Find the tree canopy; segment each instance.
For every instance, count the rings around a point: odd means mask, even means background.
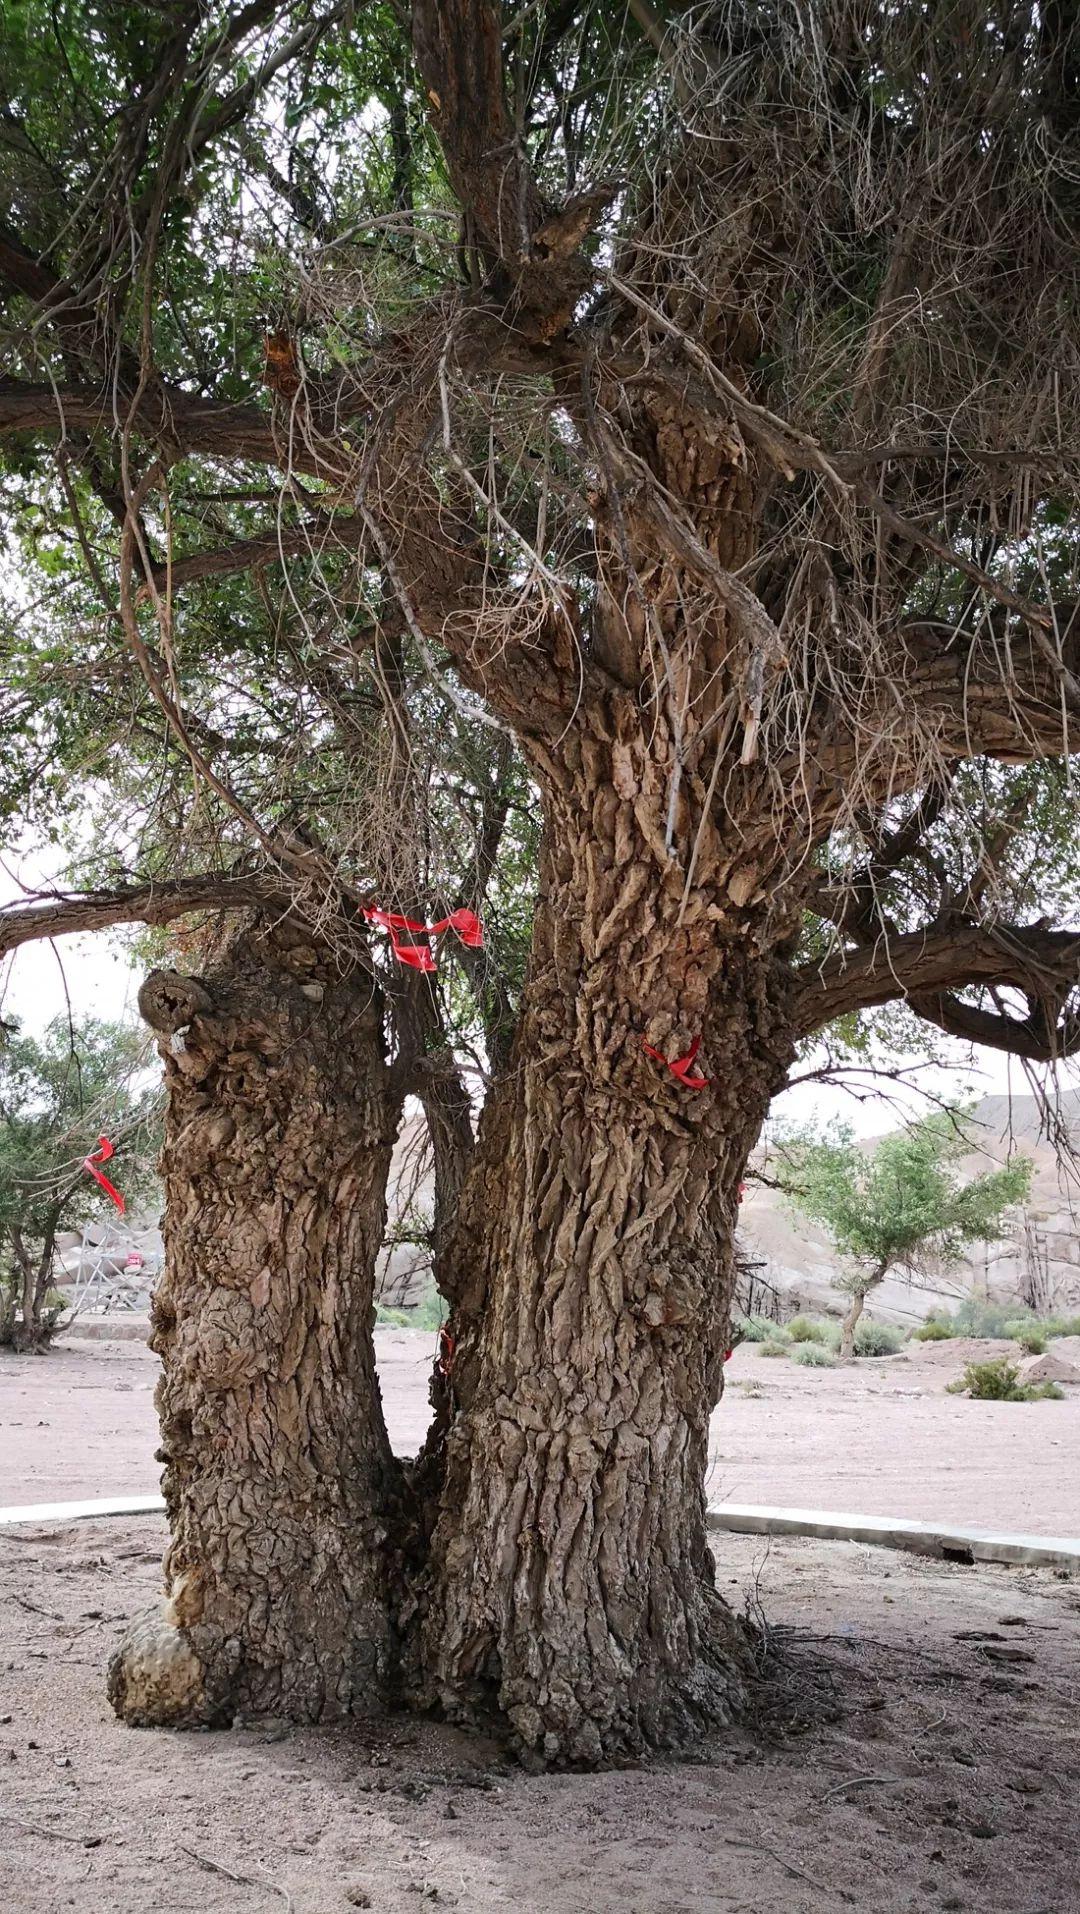
[[[299,819],[321,847],[322,867],[285,855],[286,887],[392,889],[403,903],[461,890],[497,748],[474,699],[535,744],[614,672],[611,604],[669,550],[686,569],[684,646],[701,654],[718,603],[738,633],[705,710],[660,629],[625,682],[675,728],[665,779],[665,850],[692,869],[705,797],[753,784],[755,807],[781,836],[805,911],[796,1014],[808,1034],[899,997],[951,1033],[1047,1060],[1076,1042],[1075,809],[1059,755],[1073,677],[1077,208],[1067,140],[1077,56],[1067,9],[954,1],[919,10],[815,1],[812,27],[788,6],[450,8],[333,5],[45,6],[26,0],[8,14],[0,159],[5,198],[4,522],[19,581],[6,604],[5,807],[50,832],[91,803],[98,828],[78,845],[77,876],[115,890],[200,876],[245,859],[281,876],[286,829]],[[756,473],[755,552],[734,576],[681,484],[678,437],[691,431],[719,458],[725,433]],[[520,770],[509,821],[531,809]]]

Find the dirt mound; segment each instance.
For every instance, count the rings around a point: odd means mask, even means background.
[[[982,1362],[1001,1356],[1017,1359],[1019,1352],[1015,1343],[1004,1339],[954,1337],[946,1340],[921,1342],[913,1340],[907,1347],[907,1353],[914,1360],[959,1367],[970,1362]]]
[[[1020,1373],[1024,1383],[1037,1383],[1047,1381],[1063,1384],[1080,1385],[1080,1369],[1050,1352],[1041,1355],[1033,1356],[1020,1363]]]

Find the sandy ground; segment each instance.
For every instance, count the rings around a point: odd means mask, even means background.
[[[1080,1906],[1076,1884],[1080,1588],[1040,1570],[951,1566],[839,1544],[724,1537],[723,1588],[733,1602],[756,1589],[802,1699],[803,1725],[772,1715],[769,1732],[738,1730],[682,1766],[658,1761],[629,1771],[530,1778],[503,1765],[493,1747],[416,1719],[305,1734],[265,1728],[185,1735],[128,1730],[111,1716],[101,1673],[117,1628],[156,1591],[164,1527],[157,1517],[0,1531],[0,1906],[14,1914],[227,1914],[347,1914],[354,1907],[410,1914],[431,1904],[473,1914],[811,1914],[967,1910],[979,1914],[1069,1914]],[[785,1644],[781,1623],[801,1631]]]
[[[679,1765],[659,1761],[617,1773],[529,1777],[504,1765],[495,1747],[411,1718],[316,1734],[265,1728],[182,1736],[125,1730],[104,1701],[103,1668],[117,1631],[158,1592],[164,1523],[147,1518],[0,1530],[0,1908],[16,1914],[178,1914],[190,1908],[209,1914],[346,1914],[354,1906],[405,1914],[429,1904],[480,1914],[823,1914],[848,1907],[874,1914],[943,1909],[995,1914],[1076,1914],[1080,1750],[1080,1586],[1042,1571],[940,1564],[843,1544],[716,1536],[719,1586],[736,1606],[755,1601],[773,1633],[765,1669],[785,1670],[798,1717],[779,1707],[780,1681],[763,1684],[761,1718]],[[713,1497],[993,1524],[1046,1533],[1080,1533],[1080,1403],[976,1404],[943,1393],[967,1352],[933,1344],[887,1362],[813,1372],[738,1350],[714,1426]],[[42,1358],[0,1360],[0,1503],[155,1489],[154,1359],[141,1343],[69,1340]],[[395,1331],[378,1335],[381,1380],[394,1444],[408,1453],[423,1435],[431,1338]]]
[[[754,1346],[742,1345],[726,1368],[727,1390],[713,1421],[709,1490],[711,1499],[911,1518],[1048,1535],[1080,1535],[1080,1390],[1064,1401],[1023,1404],[978,1403],[944,1393],[971,1352],[984,1356],[1010,1344],[912,1344],[901,1357],[818,1371],[760,1357]],[[0,1357],[0,1504],[157,1491],[159,1476],[153,1394],[158,1362],[140,1342],[89,1342],[70,1338],[42,1357]],[[417,1332],[382,1330],[375,1337],[390,1435],[399,1453],[416,1452],[427,1424],[426,1390],[434,1338]],[[1080,1339],[1056,1341],[1054,1351],[1080,1368]]]

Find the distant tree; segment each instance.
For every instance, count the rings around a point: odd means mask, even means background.
[[[146,1190],[154,1151],[154,1094],[133,1084],[143,1040],[137,1029],[90,1019],[77,1026],[59,1018],[40,1040],[12,1029],[0,1051],[0,1239],[4,1245],[0,1265],[0,1343],[23,1349],[41,1348],[55,1330],[60,1310],[51,1297],[57,1237],[62,1227],[98,1214],[109,1199],[83,1166],[100,1133],[123,1133],[122,1180],[127,1199]]]
[[[841,1356],[852,1355],[855,1331],[868,1296],[894,1267],[923,1273],[930,1262],[947,1269],[960,1263],[969,1244],[1001,1237],[1006,1210],[1029,1194],[1032,1160],[1017,1155],[1004,1167],[961,1182],[960,1161],[971,1150],[958,1113],[944,1110],[883,1138],[871,1153],[859,1149],[848,1129],[839,1127],[823,1138],[807,1132],[786,1137],[779,1151],[779,1179],[797,1210],[826,1228],[840,1254],[853,1265],[837,1282],[852,1298],[842,1327]]]

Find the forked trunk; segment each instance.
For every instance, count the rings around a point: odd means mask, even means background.
[[[422,1644],[427,1696],[455,1719],[509,1718],[520,1745],[543,1760],[585,1762],[678,1741],[730,1717],[742,1694],[746,1658],[739,1626],[716,1592],[706,1536],[704,1492],[709,1416],[721,1390],[739,1175],[790,1052],[751,921],[699,887],[684,902],[681,873],[664,875],[635,832],[631,803],[619,804],[613,837],[596,847],[590,791],[551,799],[529,985],[509,1082],[487,1112],[461,1207],[454,1257],[454,1406],[441,1511],[434,1537]],[[687,1088],[643,1049],[644,1038],[675,1060],[700,1033],[708,1090]]]
[[[110,1665],[109,1694],[118,1713],[135,1724],[218,1722],[244,1711],[317,1721],[373,1710],[383,1702],[391,1670],[386,1517],[397,1489],[373,1366],[373,1271],[383,1232],[387,1173],[398,1115],[383,1058],[380,1008],[369,978],[356,968],[346,972],[305,933],[284,924],[244,931],[201,979],[154,972],[139,997],[165,1058],[168,1102],[164,1151],[166,1271],[154,1300],[152,1344],[164,1362],[157,1395],[171,1539],[165,1561],[165,1611],[135,1624]]]

